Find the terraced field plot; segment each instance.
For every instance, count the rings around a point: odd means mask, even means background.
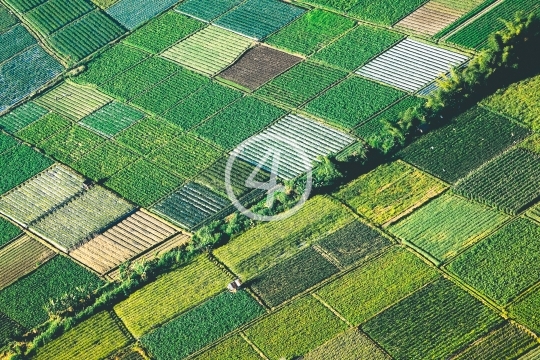
[[[442,179],[453,183],[463,177],[517,142],[521,140],[529,134],[528,130],[515,124],[500,116],[478,107],[476,107],[455,118],[452,123],[421,138],[400,152],[399,156],[406,161]]]
[[[114,101],[87,116],[80,121],[80,124],[89,128],[106,137],[111,137],[143,118],[145,114],[127,105]]]
[[[325,156],[331,153],[336,154],[352,143],[354,139],[346,134],[304,117],[295,115],[289,115],[262,132],[250,138],[238,157],[252,164],[263,164],[269,149],[280,149],[279,166],[277,170],[278,176],[287,179],[293,178],[311,169],[312,164],[317,161],[319,156]],[[270,171],[273,164],[266,164],[265,168]]]
[[[248,0],[239,6],[231,11],[220,17],[215,23],[217,25],[256,40],[261,40],[284,26],[302,14],[305,10],[277,0]]]
[[[539,261],[540,255],[538,248],[535,244],[535,240],[540,236],[540,226],[533,221],[523,218],[519,218],[505,226],[461,255],[456,260],[449,264],[448,269],[461,279],[501,305],[505,305],[526,289],[538,282],[540,278],[538,268],[533,265]]]
[[[394,359],[412,359],[445,358],[464,345],[475,339],[502,320],[493,312],[479,301],[447,280],[439,280],[429,285],[393,306],[366,323],[362,328],[369,336],[385,348]]]
[[[448,194],[444,194],[420,208],[398,223],[389,227],[389,231],[400,238],[415,245],[435,258],[436,265],[454,256],[462,250],[495,229],[499,224],[509,217],[482,206]]]
[[[23,232],[17,227],[10,222],[2,218],[0,218],[0,248],[8,244],[19,235]]]
[[[345,323],[313,297],[306,296],[290,304],[253,325],[244,332],[248,338],[268,357],[274,359],[295,357],[305,353],[317,347],[348,327]]]
[[[263,223],[236,237],[225,245],[214,250],[213,254],[236,274],[245,280],[275,264],[293,256],[325,235],[330,233],[353,221],[353,215],[341,206],[329,198],[319,196],[311,199],[294,215],[282,221]]]
[[[355,326],[364,322],[389,306],[412,293],[438,277],[438,273],[423,262],[413,254],[401,248],[394,248],[382,256],[347,274],[317,291],[317,295]]]
[[[303,59],[265,46],[258,46],[249,50],[235,63],[220,74],[220,78],[231,81],[249,89],[254,90],[298,63]]]
[[[230,201],[216,194],[209,189],[196,183],[190,182],[154,206],[152,211],[186,228],[191,229],[211,218],[230,205]]]
[[[120,0],[106,10],[107,13],[113,18],[128,29],[132,30],[136,28],[140,25],[174,5],[178,1],[174,0]]]
[[[4,45],[0,51],[0,63],[4,62],[13,56],[22,51],[35,44],[36,44],[36,40],[32,36],[26,29],[23,25],[18,24],[7,31],[3,33],[0,33],[0,43]]]
[[[123,321],[132,334],[139,337],[159,325],[214,296],[225,289],[230,280],[226,274],[205,257],[200,257],[187,265],[160,277],[155,281],[149,284],[132,294],[124,301],[115,306],[114,310]],[[182,289],[182,292],[171,291],[171,288]]]
[[[64,82],[59,86],[48,92],[36,100],[35,103],[48,109],[70,120],[77,121],[89,115],[98,109],[110,102],[112,98],[90,87],[84,87],[68,82]]]
[[[236,335],[230,337],[208,350],[193,358],[197,360],[227,360],[232,359],[255,360],[260,360],[259,354],[252,348],[250,344],[243,339],[240,335]]]
[[[47,344],[38,350],[37,354],[34,358],[38,360],[54,359],[65,360],[85,357],[84,358],[90,360],[99,360],[113,353],[131,342],[130,336],[126,334],[124,330],[120,328],[115,319],[108,312],[104,311],[77,325],[56,339]]]
[[[179,12],[204,21],[209,22],[217,18],[230,10],[234,7],[240,4],[244,0],[189,0],[183,2],[175,8],[175,11]]]
[[[540,181],[540,155],[521,148],[517,148],[506,153],[488,163],[459,182],[454,188],[455,192],[479,202],[495,207],[511,214],[515,214],[533,204],[540,196],[540,189],[538,185]]]
[[[14,110],[0,117],[0,128],[5,131],[12,134],[15,133],[23,128],[36,121],[43,116],[47,114],[48,110],[32,102],[27,102]]]
[[[20,224],[26,226],[45,215],[57,207],[68,201],[83,190],[83,184],[85,179],[68,168],[60,165],[55,165],[34,177],[18,187],[9,192],[0,198],[0,212]]]
[[[230,65],[237,59],[252,45],[252,41],[242,36],[214,26],[209,26],[173,46],[161,54],[161,56],[179,64],[190,68],[198,72],[211,76],[215,75]]]
[[[101,231],[113,223],[133,210],[133,206],[107,190],[98,186],[96,186],[85,192],[80,196],[67,203],[57,210],[41,219],[32,225],[31,229],[60,249],[65,252],[76,246],[89,237]]]
[[[165,223],[149,215],[142,211],[138,211],[111,228],[69,253],[70,256],[86,265],[90,268],[101,274],[106,273],[128,260],[164,241],[176,233],[176,230]]]
[[[410,39],[405,39],[387,51],[377,57],[359,69],[356,73],[360,75],[398,88],[407,91],[414,92],[419,90],[433,81],[442,73],[448,72],[452,66],[458,66],[468,60],[467,56]]]
[[[52,258],[56,253],[44,245],[26,235],[25,234],[4,247],[0,249],[0,270],[2,274],[0,281],[0,289],[4,288],[20,278],[31,272]]]
[[[441,182],[432,178],[400,161],[382,165],[369,173],[361,176],[356,180],[350,183],[336,194],[337,198],[349,205],[359,213],[378,224],[383,224],[396,221],[400,217],[408,213],[444,190],[446,186]]]

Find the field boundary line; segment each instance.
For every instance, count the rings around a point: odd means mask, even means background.
[[[252,340],[248,338],[244,331],[240,331],[239,335],[256,351],[261,358],[265,360],[269,360],[269,358],[251,341]]]
[[[338,311],[333,308],[328,304],[321,298],[315,293],[311,293],[311,296],[317,300],[325,307],[329,310],[337,317],[349,326],[349,328],[353,328],[355,326],[351,323],[338,312]]]
[[[475,105],[493,114],[497,115],[506,119],[512,123],[517,125],[525,129],[529,130],[530,134],[527,136],[529,136],[534,133],[535,133],[532,129],[516,118],[500,112],[487,105],[483,104],[482,102],[488,98],[493,95],[493,94],[486,97],[479,102]],[[528,79],[524,79],[512,84],[516,84],[523,81]],[[508,86],[504,88],[502,89],[504,90],[509,87]]]

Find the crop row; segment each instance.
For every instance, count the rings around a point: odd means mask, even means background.
[[[29,143],[35,145],[41,142],[67,128],[73,123],[54,113],[49,113],[17,132],[16,136]]]
[[[119,102],[113,101],[91,114],[83,118],[79,123],[93,130],[106,137],[111,137],[138,121],[144,117],[145,114],[129,106]]]
[[[218,0],[220,1],[212,0],[189,0],[183,2],[174,9],[176,11],[204,21],[209,22],[217,18],[242,2],[244,0]]]
[[[0,133],[0,153],[3,153],[19,144],[18,140],[6,134],[2,133]]]
[[[18,19],[3,5],[0,5],[0,33],[4,32],[10,28],[18,23]]]
[[[94,149],[82,157],[76,162],[70,165],[75,169],[87,177],[96,181],[100,181],[108,178],[130,164],[135,162],[139,157],[125,148],[113,142],[105,142]]]
[[[234,335],[226,339],[210,349],[194,357],[193,360],[215,360],[219,359],[221,360],[232,359],[255,360],[260,360],[259,354],[254,350],[252,346],[239,335]]]
[[[28,32],[24,26],[18,24],[7,31],[3,33],[0,33],[0,43],[4,45],[2,47],[0,50],[0,63],[1,63],[10,58],[16,54],[21,52],[37,42],[32,35]]]
[[[42,149],[48,154],[69,165],[80,159],[81,157],[93,149],[105,140],[104,138],[80,126],[73,126],[54,135],[50,138],[40,143],[39,146]]]
[[[0,118],[0,128],[7,132],[12,134],[34,122],[46,114],[48,110],[38,105],[33,102],[26,102],[26,103],[16,108],[16,109],[1,117]]]
[[[132,30],[157,15],[164,11],[176,3],[176,0],[120,0],[106,10],[107,13],[117,21],[130,30]]]
[[[94,9],[96,8],[90,1],[82,0],[49,0],[26,13],[25,16],[31,24],[46,35],[49,35]]]

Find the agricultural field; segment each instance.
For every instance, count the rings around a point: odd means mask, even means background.
[[[540,236],[540,226],[531,220],[524,218],[518,218],[474,246],[448,265],[448,270],[455,274],[462,280],[499,304],[503,306],[507,304],[526,289],[540,281],[540,275],[535,264],[539,261],[540,253],[533,240]],[[485,259],[490,259],[487,263]]]
[[[106,311],[102,311],[69,330],[61,336],[38,350],[37,354],[33,359],[40,360],[54,359],[65,360],[80,358],[91,360],[99,360],[113,353],[131,342],[131,337],[125,334],[124,330],[120,328],[113,316]]]
[[[247,38],[220,28],[216,26],[208,26],[176,44],[162,53],[161,56],[174,62],[206,75],[211,76],[215,75],[223,70],[230,65],[236,60],[252,45],[252,41]]]
[[[46,114],[47,114],[48,110],[32,102],[27,102],[14,110],[0,117],[0,128],[8,133],[13,134],[25,127],[36,121]]]
[[[337,198],[347,204],[357,212],[374,222],[381,225],[390,222],[394,222],[402,216],[410,212],[431,198],[445,190],[446,185],[403,162],[399,161],[383,165],[353,181],[335,194]]]
[[[128,29],[132,30],[171,7],[176,3],[176,0],[121,0],[106,9],[107,14]]]
[[[449,194],[445,194],[431,201],[396,224],[390,226],[388,230],[395,235],[405,241],[413,244],[433,257],[437,265],[455,256],[462,250],[491,232],[500,224],[509,217],[483,206]]]
[[[245,280],[251,278],[256,274],[269,267],[294,255],[304,248],[317,241],[322,236],[337,230],[354,219],[353,215],[341,205],[327,197],[318,196],[313,198],[306,202],[302,208],[292,216],[279,222],[269,222],[258,225],[235,238],[225,245],[213,251],[214,255],[236,274]]]
[[[288,359],[300,356],[319,346],[347,328],[347,324],[340,319],[332,312],[312,296],[307,296],[297,300],[276,312],[264,318],[245,330],[246,337],[251,341],[267,356],[272,359],[288,358]]]
[[[315,246],[322,250],[326,255],[331,257],[334,261],[342,267],[347,267],[357,263],[366,261],[393,243],[377,231],[363,223],[359,221],[354,221],[320,240]]]
[[[540,224],[540,203],[530,209],[527,213],[527,215],[531,218],[537,220]]]
[[[479,301],[447,280],[441,279],[423,288],[370,320],[362,326],[362,330],[389,352],[394,359],[437,359],[446,358],[462,346],[482,335],[495,325],[503,320]]]
[[[515,214],[533,204],[540,197],[540,190],[537,186],[540,180],[540,155],[521,148],[517,148],[510,151],[489,162],[456,184],[454,191],[457,193],[482,203],[487,204],[511,214]]]
[[[316,285],[339,271],[337,267],[327,260],[315,250],[311,247],[304,250],[297,255],[274,266],[265,271],[249,282],[250,286],[262,299],[268,306],[274,307]]]
[[[381,82],[405,91],[414,92],[419,90],[435,80],[443,73],[447,73],[451,67],[460,65],[467,61],[468,57],[459,53],[437,47],[421,42],[407,38],[394,46],[365,65],[360,68],[356,73],[369,79]]]
[[[175,8],[175,11],[188,15],[192,17],[206,22],[210,22],[222,15],[243,2],[242,0],[223,0],[219,1],[213,0],[188,0],[183,2]]]
[[[57,134],[71,126],[72,123],[68,120],[57,114],[53,113],[49,113],[38,120],[23,128],[19,131],[15,133],[16,136],[29,143],[35,145]]]
[[[0,311],[19,323],[24,327],[30,329],[42,323],[48,319],[48,315],[44,308],[50,299],[55,299],[59,298],[66,293],[73,293],[77,287],[89,289],[93,289],[103,283],[97,276],[78,265],[68,258],[61,256],[56,256],[41,266],[35,271],[0,291]]]
[[[83,191],[84,178],[74,172],[70,169],[61,165],[55,164],[50,168],[34,177],[6,194],[0,198],[0,212],[20,224],[27,226],[50,212],[54,209],[70,200],[79,193]]]
[[[16,17],[5,7],[3,6],[4,5],[0,6],[0,33],[1,33],[7,30],[18,22]]]
[[[221,342],[217,345],[199,355],[195,356],[193,360],[228,360],[232,359],[253,360],[259,360],[261,359],[257,352],[239,335],[234,335]]]
[[[287,70],[301,61],[302,59],[284,52],[265,46],[257,46],[247,51],[237,62],[219,74],[220,78],[240,85],[252,91],[256,89],[270,80]]]
[[[513,318],[517,319],[521,323],[527,326],[537,334],[540,333],[540,318],[537,310],[540,305],[540,292],[537,287],[537,289],[529,294],[517,302],[509,307],[509,312]],[[535,359],[535,357],[532,357],[531,360]]]
[[[534,133],[519,144],[518,146],[525,149],[529,150],[538,154],[540,154],[540,134],[536,133]]]
[[[7,31],[3,33],[0,33],[0,43],[5,45],[0,51],[0,63],[8,59],[27,48],[37,43],[36,41],[32,36],[22,25],[18,24]]]
[[[130,126],[134,123],[142,119],[145,115],[141,112],[127,105],[114,101],[102,107],[98,110],[82,118],[79,124],[92,130],[105,137],[113,137],[121,131]]]
[[[44,152],[58,160],[70,165],[92,150],[101,143],[105,141],[104,138],[87,129],[80,126],[73,126],[54,135],[48,139],[40,143],[39,146]]]
[[[18,324],[4,314],[0,313],[0,346],[4,346],[13,335],[19,334],[24,330]]]
[[[69,201],[31,225],[31,229],[45,239],[46,239],[64,252],[80,245],[83,241],[105,229],[111,224],[134,210],[134,206],[107,190],[99,186],[96,186]]]
[[[172,227],[142,211],[138,211],[103,233],[95,237],[69,253],[71,257],[84,264],[98,273],[103,274],[108,272],[128,260],[164,241],[178,232]]]
[[[0,153],[3,153],[19,144],[19,142],[14,138],[10,136],[3,133],[0,133]]]
[[[438,277],[438,273],[410,252],[399,247],[395,247],[380,257],[348,273],[320,289],[316,293],[322,300],[342,315],[348,321],[354,325],[363,323],[384,309],[417,290]]]
[[[61,0],[49,0],[31,10],[25,14],[26,19],[44,35],[50,35],[75,20],[94,9],[94,7],[90,1],[80,0],[69,1]]]
[[[181,129],[174,125],[157,117],[147,117],[117,135],[115,139],[121,144],[141,155],[147,155],[156,150],[166,145],[178,137],[181,132]]]
[[[327,11],[319,9],[314,9],[307,12],[294,22],[284,28],[277,33],[269,37],[266,42],[271,45],[284,49],[293,53],[299,53],[305,55],[310,55],[326,45],[354,26],[354,22],[351,20]]]
[[[346,134],[302,116],[290,114],[265,130],[249,139],[250,143],[245,146],[239,156],[241,158],[252,164],[262,164],[268,149],[277,148],[281,149],[279,167],[276,173],[281,177],[287,179],[296,177],[310,169],[313,163],[318,161],[319,156],[325,156],[332,153],[336,154],[354,142],[354,138]]]
[[[299,107],[338,81],[346,76],[345,72],[333,69],[310,62],[302,62],[292,68],[263,86],[254,93],[264,98],[292,107]]]
[[[114,310],[122,320],[133,335],[139,337],[148,332],[160,324],[164,323],[191,308],[218,294],[225,289],[230,280],[229,276],[204,256],[201,256],[183,267],[161,276],[155,281],[149,284],[132,294],[125,300],[115,306]],[[171,291],[171,288],[183,290],[181,291]]]
[[[366,335],[356,328],[354,328],[339,335],[330,340],[316,349],[304,355],[303,360],[331,360],[354,359],[387,360],[392,359],[370,339]]]
[[[347,129],[351,128],[358,124],[366,121],[374,114],[390,105],[405,95],[403,92],[359,77],[351,77],[338,84],[310,102],[305,107],[306,111],[337,125]]]
[[[454,183],[527,136],[530,131],[500,116],[479,107],[476,107],[454,118],[452,123],[440,129],[434,131],[421,138],[400,152],[399,156],[406,161],[446,181]]]
[[[230,201],[216,194],[206,187],[193,182],[190,182],[152,207],[152,211],[161,216],[185,228],[192,229],[211,218],[230,205]]]
[[[141,342],[146,346],[151,354],[158,360],[173,360],[182,358],[202,348],[242,325],[263,314],[264,310],[246,291],[240,291],[236,293],[224,292],[210,299],[198,306],[174,319],[163,326],[141,338]]]
[[[374,27],[369,25],[359,24],[355,28],[314,54],[311,59],[349,71],[353,71],[357,69],[375,56],[386,50],[399,41],[403,39],[403,35],[380,28]]]
[[[22,233],[21,230],[10,222],[2,218],[0,218],[0,248],[1,248],[7,244],[8,244],[19,235]]]

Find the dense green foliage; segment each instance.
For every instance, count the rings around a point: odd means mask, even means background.
[[[4,346],[9,340],[19,333],[22,332],[22,328],[15,322],[4,314],[0,313],[0,346]]]
[[[8,221],[2,218],[0,218],[0,247],[4,246],[17,236],[23,232],[17,227]]]
[[[88,153],[72,165],[74,169],[75,169],[87,177],[96,181],[100,181],[108,178],[138,159],[138,157],[126,149],[112,142],[106,142]]]
[[[146,118],[130,127],[116,136],[116,140],[120,143],[140,154],[146,155],[159,148],[166,145],[177,137],[181,133],[181,129],[174,125],[157,117]]]
[[[67,164],[72,164],[78,160],[84,155],[92,150],[101,143],[105,141],[105,139],[91,131],[79,126],[74,126],[56,134],[39,144],[39,147],[43,149],[46,153],[59,160]]]
[[[214,347],[195,357],[194,360],[228,360],[232,359],[253,360],[260,360],[260,357],[256,351],[239,335],[235,335],[224,340]]]
[[[53,113],[49,113],[40,119],[19,131],[16,134],[18,137],[32,144],[37,144],[58,133],[68,127],[71,123],[59,115]]]
[[[113,101],[82,119],[80,124],[84,125],[99,133],[104,136],[109,137],[116,135],[116,134],[144,117],[143,113],[133,108],[119,102]]]
[[[7,114],[0,117],[0,128],[9,133],[15,133],[23,128],[36,121],[43,116],[48,112],[48,110],[32,102],[27,102]]]
[[[537,290],[532,292],[516,303],[511,305],[509,309],[510,314],[514,317],[521,323],[527,326],[538,334],[540,331],[540,317],[538,313],[538,309],[540,306],[540,292],[537,288]]]
[[[12,148],[18,144],[19,142],[14,138],[13,137],[6,134],[0,132],[0,153],[2,153]]]

